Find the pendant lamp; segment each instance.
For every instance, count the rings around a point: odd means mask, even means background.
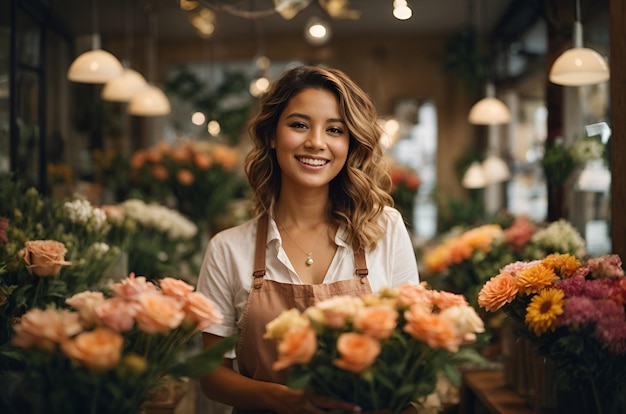
[[[106,82],[121,75],[123,70],[122,64],[114,55],[107,51],[101,49],[100,38],[97,29],[97,9],[96,0],[92,0],[92,23],[93,27],[92,42],[92,49],[80,55],[73,61],[68,70],[67,77],[70,81],[85,83],[101,84]]]
[[[600,83],[609,80],[610,76],[609,66],[604,58],[596,51],[592,49],[583,47],[583,30],[580,15],[580,5],[578,0],[576,0],[576,20],[573,27],[573,48],[567,50],[556,59],[550,70],[549,77],[550,81],[556,84],[567,86],[580,86]]]
[[[120,102],[128,102],[130,99],[148,86],[147,82],[143,76],[138,72],[130,68],[124,68],[121,76],[112,79],[105,84],[102,90],[101,95],[102,99],[109,101]]]
[[[487,184],[487,179],[484,170],[482,166],[478,161],[474,161],[467,170],[464,175],[462,182],[463,187],[470,189],[476,189],[485,187]]]
[[[487,83],[486,88],[486,97],[474,104],[470,110],[468,117],[470,123],[478,125],[493,125],[502,124],[510,122],[511,116],[509,109],[503,102],[495,97],[495,87],[493,83]]]
[[[121,75],[123,71],[122,64],[114,55],[107,51],[100,49],[100,42],[99,35],[93,33],[92,42],[92,49],[80,55],[73,61],[68,70],[67,74],[67,78],[71,81],[82,83],[102,84]]]
[[[484,174],[488,183],[495,183],[505,181],[509,179],[511,174],[508,166],[504,160],[496,155],[491,154],[483,161],[482,166]]]

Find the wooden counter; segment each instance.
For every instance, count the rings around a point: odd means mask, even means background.
[[[459,414],[536,414],[524,400],[505,384],[504,374],[501,369],[495,369],[493,370],[487,370],[467,371],[463,373],[463,380],[460,397],[461,399]]]

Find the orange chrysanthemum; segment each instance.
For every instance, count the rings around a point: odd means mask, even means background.
[[[542,289],[551,286],[558,277],[552,269],[540,264],[530,267],[519,272],[517,276],[517,285],[521,293],[528,294],[539,292]]]
[[[569,254],[564,254],[556,253],[549,255],[541,261],[541,264],[551,269],[559,276],[563,279],[571,277],[574,273],[581,265],[580,261],[576,257]]]

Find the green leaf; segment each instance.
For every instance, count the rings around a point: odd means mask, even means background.
[[[168,371],[168,374],[174,377],[180,377],[184,376],[196,379],[203,375],[208,373],[218,367],[223,363],[224,354],[235,347],[239,338],[239,334],[235,334],[223,339],[211,347],[205,349],[200,353],[188,359],[184,362],[176,364]]]

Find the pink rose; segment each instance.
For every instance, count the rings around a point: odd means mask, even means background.
[[[145,292],[156,292],[157,290],[156,285],[150,282],[143,276],[136,277],[134,273],[131,273],[124,281],[111,284],[110,287],[117,296],[128,300],[132,300]]]
[[[184,305],[185,314],[197,324],[197,329],[203,330],[215,324],[221,323],[223,319],[223,316],[215,306],[214,303],[203,295],[197,292],[192,292],[188,294],[186,303]]]
[[[124,339],[120,334],[105,327],[97,327],[92,331],[82,332],[73,339],[62,343],[61,348],[66,355],[72,359],[76,360],[88,368],[93,370],[108,369],[114,367],[118,362],[120,358]]]
[[[52,277],[59,273],[62,267],[72,264],[64,260],[64,255],[68,252],[63,243],[52,240],[34,240],[25,242],[25,247],[17,253],[24,261],[29,274],[41,277]]]
[[[390,336],[397,325],[398,313],[395,309],[387,305],[375,305],[373,306],[365,307],[358,310],[354,318],[353,325],[364,333],[380,340]]]
[[[51,308],[45,310],[34,308],[23,315],[14,327],[15,334],[11,342],[16,346],[23,348],[35,347],[46,350],[52,350],[56,344],[60,343],[82,331],[83,327],[79,321],[79,314],[68,310],[58,310]]]
[[[278,345],[278,350],[279,356],[277,361],[273,365],[273,370],[280,370],[291,366],[295,364],[306,364],[310,362],[317,349],[316,335],[314,330],[309,326],[292,328],[288,331]]]
[[[186,315],[182,308],[183,304],[170,297],[155,291],[156,292],[145,292],[139,295],[136,299],[138,305],[137,309],[136,320],[139,329],[146,333],[166,333],[172,329],[178,328]]]
[[[334,365],[342,369],[357,373],[361,373],[372,365],[380,353],[381,349],[380,342],[370,336],[352,332],[341,334],[337,340],[337,349],[341,356],[340,358],[333,361]]]
[[[169,277],[165,277],[160,280],[159,283],[161,290],[164,295],[173,297],[177,299],[185,299],[190,292],[193,292],[194,288],[183,280]]]
[[[137,312],[137,306],[134,302],[130,302],[118,297],[115,297],[108,299],[96,309],[96,313],[99,320],[102,324],[118,332],[123,332],[131,330],[135,323],[135,316]]]

